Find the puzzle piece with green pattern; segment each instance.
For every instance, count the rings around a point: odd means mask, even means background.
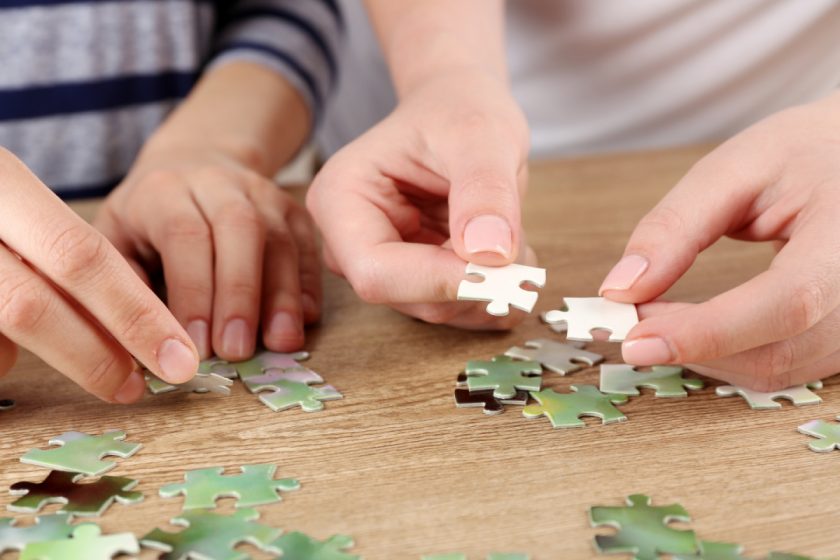
[[[301,371],[312,371],[307,368],[298,362],[309,359],[309,353],[304,351],[289,353],[281,353],[266,351],[259,351],[250,359],[237,362],[227,362],[227,365],[231,367],[235,370],[242,381],[247,384],[251,379],[261,377],[267,372],[273,370],[278,372]],[[317,375],[314,371],[313,374]]]
[[[353,539],[345,535],[334,535],[324,541],[319,541],[299,532],[291,532],[280,537],[272,543],[272,547],[281,552],[281,557],[290,560],[359,560],[359,556],[350,554],[345,551],[354,545]]]
[[[819,439],[809,442],[809,447],[812,451],[819,452],[829,452],[835,449],[840,449],[840,424],[827,422],[821,419],[813,420],[801,425],[797,428],[799,432]]]
[[[10,494],[21,497],[7,507],[11,511],[26,513],[36,513],[48,504],[65,504],[60,512],[82,516],[100,516],[115,501],[124,505],[136,504],[143,500],[142,493],[130,490],[137,485],[138,481],[123,477],[104,476],[93,482],[77,483],[82,474],[57,471],[51,471],[43,481],[38,483],[26,482],[18,482],[10,485]]]
[[[626,364],[603,364],[600,369],[600,389],[603,393],[636,396],[640,395],[639,387],[654,389],[656,397],[688,397],[687,390],[700,390],[705,386],[701,379],[686,378],[682,375],[684,370],[681,366],[652,366],[650,371],[640,371],[640,368]]]
[[[19,460],[24,463],[62,471],[85,474],[91,476],[99,476],[112,469],[116,466],[115,462],[101,460],[107,456],[114,456],[122,458],[129,458],[143,446],[138,443],[128,443],[123,441],[126,437],[126,432],[118,430],[112,430],[100,435],[94,436],[74,431],[68,432],[49,440],[49,445],[59,446],[47,450],[33,449],[28,452]]]
[[[506,355],[498,355],[487,361],[470,360],[467,364],[465,370],[467,377],[467,386],[470,391],[493,390],[493,396],[498,399],[510,399],[516,395],[517,390],[534,391],[540,391],[542,380],[542,368],[540,362],[516,360]]]
[[[166,382],[155,376],[148,374],[145,377],[147,386],[150,392],[155,395],[174,392],[199,393],[214,393],[221,394],[226,396],[230,395],[230,387],[234,382],[230,379],[214,373],[197,373],[192,379],[184,383],[174,385]]]
[[[701,541],[700,546],[701,552],[695,555],[674,555],[672,560],[748,560],[743,554],[743,546],[736,544],[705,541]]]
[[[37,517],[34,524],[27,526],[18,526],[17,520],[10,518],[0,518],[0,554],[12,551],[20,551],[29,543],[70,538],[77,526],[71,524],[72,516],[67,513],[56,513]]]
[[[259,395],[260,400],[275,412],[299,406],[306,412],[314,412],[324,409],[323,401],[342,399],[343,395],[330,385],[314,387],[305,383],[284,379],[280,379],[267,386],[263,387]]]
[[[624,421],[628,418],[613,405],[625,403],[629,398],[625,395],[606,395],[591,385],[571,385],[572,393],[557,393],[552,388],[530,393],[539,404],[526,406],[523,410],[523,415],[528,418],[534,418],[544,415],[549,418],[554,428],[584,427],[586,423],[579,419],[584,416],[593,416],[601,419],[603,424]]]
[[[134,535],[130,533],[122,533],[103,536],[99,527],[94,524],[85,524],[74,527],[72,538],[37,542],[28,544],[22,550],[19,560],[110,560],[119,554],[135,554],[139,552],[139,545]]]

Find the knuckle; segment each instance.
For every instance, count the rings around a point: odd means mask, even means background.
[[[110,390],[119,384],[114,381],[120,379],[128,368],[128,364],[123,364],[121,359],[114,352],[106,352],[85,374],[81,383],[85,389],[97,395],[105,397],[110,397]]]
[[[137,301],[130,305],[126,306],[126,309],[117,328],[118,332],[114,333],[121,340],[136,340],[145,336],[149,331],[149,327],[152,327],[157,321],[157,309],[151,303],[144,301]]]
[[[137,184],[145,190],[163,191],[172,189],[173,185],[178,185],[184,182],[183,178],[179,172],[172,169],[164,168],[156,168],[148,171],[139,176]]]
[[[753,362],[753,375],[758,379],[763,379],[772,384],[777,382],[784,381],[785,378],[790,378],[788,374],[794,366],[796,357],[793,345],[789,340],[783,340],[766,346],[761,349]],[[787,388],[786,384],[779,388]]]
[[[196,242],[209,242],[211,238],[210,228],[204,220],[193,214],[179,214],[171,216],[166,222],[163,228],[163,233],[167,239],[174,239],[179,241]]]
[[[11,331],[21,333],[27,333],[35,330],[50,308],[50,300],[46,291],[37,277],[33,275],[19,275],[15,278],[8,278],[0,284],[0,324]]]
[[[259,296],[259,289],[258,284],[252,276],[230,277],[226,282],[223,288],[226,298],[231,301],[242,301],[253,302],[258,300]]]
[[[807,281],[794,286],[785,304],[781,308],[780,324],[782,333],[787,334],[798,334],[815,326],[824,317],[827,306],[827,298],[825,290],[819,282]]]
[[[61,231],[50,243],[47,252],[56,275],[60,281],[74,283],[84,279],[96,277],[103,264],[106,262],[109,248],[109,244],[105,238],[86,224],[79,224],[70,226]]]
[[[236,230],[245,231],[261,230],[264,226],[262,216],[252,203],[245,202],[234,202],[225,206],[223,213],[214,219],[214,224],[222,227]]]
[[[369,304],[381,304],[387,302],[387,291],[381,283],[380,276],[377,271],[377,265],[370,258],[356,263],[347,272],[347,277],[349,282],[360,299]]]

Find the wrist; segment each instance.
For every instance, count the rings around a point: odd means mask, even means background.
[[[185,160],[197,157],[204,160],[212,160],[232,162],[264,175],[268,159],[265,149],[249,138],[238,137],[234,135],[222,136],[215,134],[203,134],[192,132],[182,132],[170,129],[164,126],[153,134],[146,143],[137,159],[138,164],[151,160]]]

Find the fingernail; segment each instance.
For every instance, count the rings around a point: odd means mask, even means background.
[[[138,400],[142,395],[145,389],[145,381],[143,375],[135,370],[128,377],[122,385],[113,396],[113,400],[121,404],[129,404]]]
[[[269,323],[268,336],[274,338],[280,338],[287,339],[296,336],[300,336],[301,332],[300,326],[297,320],[290,314],[286,312],[276,312]]]
[[[507,258],[511,255],[512,247],[512,233],[509,224],[501,217],[493,215],[482,215],[471,219],[467,224],[464,231],[464,245],[467,252],[471,254],[488,252],[495,253]]]
[[[670,348],[663,338],[655,337],[646,337],[637,339],[624,341],[622,345],[622,357],[626,363],[636,365],[652,365],[667,364],[672,362],[674,358]]]
[[[612,269],[605,278],[599,290],[599,295],[603,295],[606,290],[628,290],[634,285],[647,269],[649,265],[649,261],[644,257],[637,255],[627,255],[620,260]]]
[[[206,321],[198,319],[188,323],[186,330],[198,350],[199,356],[202,360],[210,357],[209,330],[209,326]]]
[[[222,350],[226,356],[245,357],[253,353],[253,336],[245,319],[233,319],[228,321],[224,329],[222,337]]]
[[[187,381],[193,377],[197,371],[198,365],[198,361],[192,350],[185,344],[179,340],[174,338],[169,338],[162,343],[160,347],[157,355],[159,366],[163,375],[164,380],[171,383],[182,383]]]
[[[301,298],[304,314],[312,316],[317,315],[319,310],[314,298],[310,294],[304,293]]]

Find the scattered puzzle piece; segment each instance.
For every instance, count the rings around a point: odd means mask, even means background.
[[[299,405],[306,412],[314,412],[324,409],[323,401],[336,400],[344,397],[332,385],[326,385],[319,387],[312,387],[306,384],[287,380],[278,380],[269,387],[273,390],[259,395],[260,400],[275,412],[285,410]]]
[[[171,524],[186,527],[182,531],[175,533],[155,529],[140,539],[144,546],[166,553],[161,556],[159,560],[180,560],[191,558],[206,560],[249,560],[250,556],[246,553],[234,550],[239,544],[249,543],[266,552],[280,552],[271,544],[281,535],[281,530],[257,523],[260,514],[255,509],[241,509],[229,516],[200,510],[186,512],[171,520]]]
[[[525,348],[517,347],[510,348],[504,355],[521,360],[537,361],[547,370],[563,375],[582,369],[585,365],[591,367],[603,361],[604,356],[583,350],[584,344],[580,342],[561,343],[546,339],[537,339],[526,342]]]
[[[137,485],[138,481],[122,477],[103,476],[94,482],[78,484],[81,474],[58,471],[51,471],[41,483],[19,482],[10,485],[10,494],[21,497],[7,507],[11,511],[26,513],[36,513],[49,503],[65,504],[61,512],[82,516],[100,516],[115,501],[125,505],[135,504],[144,500],[141,492],[129,491]]]
[[[603,424],[624,421],[628,418],[613,405],[625,403],[629,398],[624,395],[605,395],[592,385],[571,385],[572,393],[558,393],[551,389],[547,389],[537,392],[531,392],[531,396],[538,401],[539,405],[528,405],[523,410],[523,415],[528,418],[534,418],[544,415],[548,417],[554,428],[584,427],[586,423],[579,419],[583,416],[592,416],[600,418]]]
[[[778,409],[783,407],[777,400],[784,399],[798,406],[822,403],[822,398],[810,389],[822,389],[823,385],[821,381],[807,384],[793,387],[780,391],[764,393],[730,385],[716,387],[717,396],[726,397],[740,395],[746,400],[752,409]]]
[[[515,397],[517,390],[534,391],[540,391],[542,379],[541,377],[542,369],[538,362],[515,360],[507,356],[500,355],[494,357],[489,361],[479,361],[473,360],[468,362],[465,370],[467,377],[467,386],[470,392],[493,389],[493,396],[498,399],[510,399]]]
[[[685,509],[677,504],[653,507],[648,496],[637,494],[626,498],[627,507],[609,507],[599,506],[590,508],[590,522],[593,527],[609,526],[619,530],[615,535],[599,535],[595,537],[596,550],[603,554],[633,554],[634,560],[657,560],[660,554],[685,555],[696,555],[701,551],[694,532],[689,530],[678,530],[667,525],[673,522],[689,522],[690,518]]]
[[[797,428],[800,433],[818,438],[818,440],[809,442],[809,447],[812,451],[819,452],[829,452],[835,449],[840,449],[840,424],[827,422],[821,419],[813,420],[801,425]]]
[[[354,545],[353,539],[345,535],[335,535],[324,541],[318,541],[300,532],[293,532],[284,535],[275,540],[272,546],[282,552],[281,557],[290,560],[359,560],[359,556],[350,554],[344,551]]]
[[[19,460],[24,463],[62,471],[85,474],[91,476],[98,476],[116,467],[116,462],[101,460],[107,456],[114,456],[122,458],[128,458],[138,451],[143,445],[123,442],[126,436],[125,431],[111,430],[97,436],[92,436],[79,432],[71,431],[49,440],[48,444],[60,447],[45,450],[33,449],[28,452]]]
[[[737,544],[703,541],[699,544],[701,552],[696,555],[677,555],[673,556],[673,560],[748,560],[746,556],[742,556],[743,550],[743,546]]]
[[[291,371],[311,371],[297,362],[309,359],[309,353],[304,351],[292,353],[280,353],[265,351],[260,351],[248,360],[237,362],[230,362],[230,364],[237,372],[241,380],[246,383],[252,378],[262,376],[267,370],[278,370],[286,372]]]
[[[688,397],[686,389],[699,390],[705,386],[701,379],[692,379],[683,377],[683,368],[679,366],[653,366],[649,372],[641,371],[636,367],[626,364],[602,364],[600,371],[600,389],[603,393],[636,396],[640,395],[639,386],[655,390],[655,397]]]
[[[300,485],[298,481],[290,478],[274,479],[276,466],[271,463],[241,466],[241,474],[223,475],[223,467],[216,467],[193,470],[186,473],[184,483],[166,485],[159,490],[159,495],[167,499],[183,494],[185,498],[182,508],[186,510],[197,509],[213,509],[218,498],[228,497],[237,498],[236,508],[241,508],[267,504],[281,501],[279,491],[291,491],[299,489]]]
[[[35,518],[35,523],[29,526],[21,527],[17,525],[17,520],[10,518],[0,518],[0,554],[11,551],[20,551],[29,543],[70,538],[77,526],[71,525],[72,517],[69,513],[56,513]]]
[[[493,389],[473,391],[471,392],[467,387],[467,377],[465,373],[461,373],[458,377],[454,394],[456,407],[460,408],[483,407],[483,413],[490,415],[495,415],[504,412],[504,404],[522,405],[526,405],[528,398],[528,391],[517,390],[513,398],[507,399],[498,399],[493,396]]]
[[[226,396],[230,394],[230,386],[234,384],[232,380],[214,373],[198,373],[190,380],[185,383],[176,385],[169,384],[158,378],[152,375],[146,375],[146,380],[149,391],[154,395],[173,392],[216,393],[221,394]]]
[[[102,536],[100,528],[93,524],[86,524],[75,527],[72,538],[39,542],[27,544],[21,553],[20,560],[110,560],[114,557],[121,554],[135,554],[139,552],[139,545],[134,535],[130,533],[124,533]]]
[[[561,325],[566,325],[567,340],[584,341],[593,341],[591,330],[605,330],[610,332],[608,340],[612,342],[619,342],[624,340],[629,332],[638,322],[638,316],[635,304],[621,303],[597,297],[591,298],[564,298],[565,310],[552,310],[543,314],[542,319],[557,331],[562,331]]]
[[[465,279],[460,282],[457,293],[457,300],[476,301],[489,301],[486,310],[489,314],[496,316],[505,316],[509,314],[509,305],[527,313],[531,312],[538,299],[537,292],[525,290],[520,286],[524,283],[528,283],[540,288],[544,286],[546,279],[546,273],[545,269],[515,264],[499,267],[489,267],[468,263],[465,272],[466,276],[478,276],[484,279],[480,282],[475,282]]]
[[[11,399],[0,399],[0,411],[4,411],[9,410],[15,407],[15,401]]]

